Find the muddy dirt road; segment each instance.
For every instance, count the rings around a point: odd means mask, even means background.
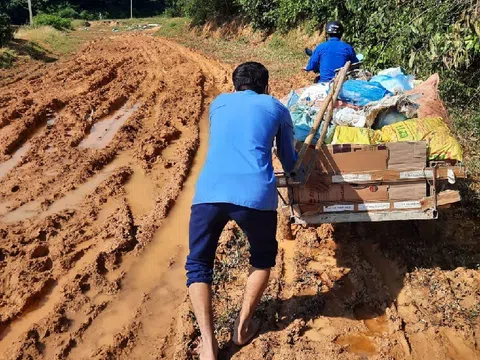
[[[207,106],[217,93],[230,90],[231,68],[171,42],[147,34],[121,35],[89,43],[77,56],[0,79],[0,359],[193,359],[199,335],[186,298],[183,264],[186,253],[189,209],[196,177],[201,166],[208,141]],[[285,222],[279,230],[280,252],[272,280],[258,314],[263,323],[260,336],[248,346],[240,350],[229,343],[230,332],[239,306],[248,263],[246,239],[232,223],[222,236],[216,262],[215,299],[217,334],[222,346],[221,359],[480,359],[480,242],[479,223],[457,214],[434,224],[417,223],[328,226],[290,229]],[[273,87],[280,97],[289,90],[277,83]]]

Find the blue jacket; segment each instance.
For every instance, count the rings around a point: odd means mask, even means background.
[[[277,153],[285,171],[289,173],[293,170],[297,155],[293,146],[293,126],[289,111],[276,99],[268,95],[259,95],[251,90],[221,94],[210,104],[210,133],[209,146],[205,163],[197,181],[193,204],[208,203],[229,203],[259,210],[277,210],[278,198],[272,160],[272,148],[275,138],[277,146]]]
[[[307,71],[313,71],[320,72],[320,77],[319,82],[328,82],[335,77],[335,70],[344,66],[346,62],[350,60],[353,63],[358,62],[355,51],[352,46],[344,42],[337,38],[333,37],[327,41],[318,45],[312,55],[306,68]]]

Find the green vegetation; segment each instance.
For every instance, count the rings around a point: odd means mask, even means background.
[[[10,19],[7,14],[0,13],[0,47],[2,47],[6,46],[13,36],[13,29],[11,26]]]
[[[63,0],[32,0],[34,15],[41,13],[54,14],[62,18],[77,19],[81,19],[90,21],[95,20],[111,18],[126,18],[130,16],[130,0]],[[22,25],[28,23],[28,9],[26,0],[10,0],[6,1],[0,1],[0,12],[5,12],[10,16],[14,24]],[[158,15],[164,11],[164,0],[134,0],[134,17]]]
[[[67,30],[72,29],[72,20],[69,18],[64,18],[58,15],[54,14],[48,14],[42,13],[34,16],[34,25],[38,27],[39,26],[51,26],[58,30]]]
[[[4,48],[0,49],[0,69],[11,68],[14,63],[17,57],[14,51],[9,49],[2,49]]]

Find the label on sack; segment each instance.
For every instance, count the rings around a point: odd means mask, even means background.
[[[433,178],[433,171],[431,170],[418,170],[414,171],[410,171],[400,172],[400,179],[412,179],[430,177],[428,178]]]
[[[390,209],[390,203],[365,203],[363,204],[359,204],[358,206],[358,210],[361,211],[381,210],[386,210]]]
[[[394,208],[397,209],[404,209],[421,208],[422,206],[420,202],[421,201],[406,201],[402,202],[395,202],[394,204]]]
[[[332,182],[334,183],[353,182],[357,182],[368,181],[372,180],[372,175],[370,174],[343,174],[341,175],[333,175],[332,178]]]
[[[348,205],[340,204],[342,205],[338,205],[324,206],[324,212],[337,212],[350,211],[354,211],[354,205]]]

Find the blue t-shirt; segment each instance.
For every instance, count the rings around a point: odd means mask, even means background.
[[[353,64],[359,61],[356,56],[356,54],[352,46],[337,38],[333,37],[327,41],[318,45],[312,55],[306,68],[307,71],[320,71],[320,77],[319,82],[328,82],[335,77],[335,70],[344,66],[349,59]]]
[[[275,138],[277,146],[277,153],[285,171],[289,173],[293,170],[297,155],[293,146],[293,126],[289,111],[276,99],[268,95],[259,95],[251,90],[221,94],[210,104],[210,134],[209,145],[206,160],[197,182],[193,204],[208,203],[229,203],[259,210],[276,210],[278,205],[278,198],[272,160],[272,149]]]

